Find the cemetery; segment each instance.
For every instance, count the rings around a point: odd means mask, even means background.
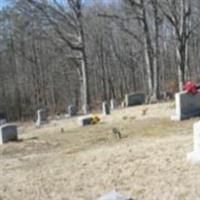
[[[196,200],[200,199],[200,81],[199,73],[200,69],[200,0],[164,0],[160,1],[156,0],[147,1],[143,0],[0,0],[0,139],[0,200]]]
[[[110,113],[110,105],[106,102],[102,102],[102,112],[97,114],[91,114],[82,116],[71,114],[73,117],[52,121],[46,122],[47,114],[40,115],[43,109],[36,112],[42,122],[39,127],[32,123],[24,123],[17,126],[10,124],[2,124],[0,131],[1,135],[0,156],[0,171],[4,173],[0,173],[0,198],[9,200],[13,197],[20,200],[22,197],[28,199],[61,199],[66,197],[70,199],[95,199],[110,200],[118,198],[124,200],[127,195],[131,199],[157,199],[161,196],[165,199],[195,199],[199,196],[198,192],[189,193],[192,190],[198,191],[198,185],[200,182],[199,167],[200,159],[200,132],[199,117],[195,115],[191,115],[189,119],[181,121],[177,121],[171,120],[171,116],[176,112],[178,105],[180,112],[182,108],[184,113],[189,109],[193,109],[192,114],[194,110],[191,105],[195,106],[197,96],[194,96],[194,105],[190,96],[189,103],[185,103],[185,99],[181,101],[175,102],[162,103],[150,105],[142,105],[122,108],[115,104],[115,110]],[[71,112],[74,109],[72,105],[67,112]],[[18,139],[22,142],[13,142]],[[175,95],[180,97],[182,93]],[[183,107],[179,106],[183,101]],[[3,135],[7,134],[6,139]]]

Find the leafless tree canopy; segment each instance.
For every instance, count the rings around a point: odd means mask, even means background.
[[[83,113],[87,113],[92,109],[99,107],[101,102],[113,98],[120,102],[128,92],[141,91],[145,92],[150,98],[159,99],[164,91],[174,92],[182,89],[183,83],[187,80],[199,81],[200,61],[200,26],[200,0],[194,0],[109,0],[105,3],[100,0],[95,0],[88,2],[80,0],[10,0],[8,6],[0,10],[0,113],[6,113],[10,119],[20,120],[32,118],[37,108],[47,106],[52,113],[65,112],[68,105],[74,103]]]

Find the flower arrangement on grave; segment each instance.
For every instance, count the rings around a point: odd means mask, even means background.
[[[91,124],[98,124],[96,123],[100,122],[100,118],[97,116],[93,116],[91,122]]]

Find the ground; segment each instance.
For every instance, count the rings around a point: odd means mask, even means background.
[[[140,106],[129,108],[119,109],[115,111],[110,116],[102,117],[101,124],[85,127],[79,127],[77,124],[77,118],[67,119],[55,120],[39,129],[36,129],[32,123],[19,124],[20,141],[16,143],[11,143],[0,146],[0,199],[5,200],[24,200],[95,200],[104,193],[116,190],[138,200],[194,200],[199,199],[200,195],[199,185],[200,187],[200,166],[193,166],[186,162],[186,154],[192,151],[192,124],[200,119],[197,118],[180,122],[172,122],[169,117],[174,113],[173,103],[162,103],[160,104]],[[121,140],[113,137],[111,129],[115,127],[121,131],[123,137]]]

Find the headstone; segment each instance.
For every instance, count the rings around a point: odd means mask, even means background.
[[[47,123],[48,119],[46,118],[48,118],[48,114],[47,109],[40,109],[38,110],[37,111],[37,117],[36,126],[39,127],[43,124],[46,123]]]
[[[110,109],[109,105],[106,101],[102,103],[102,114],[105,115],[109,115],[110,113]]]
[[[111,99],[110,102],[110,109],[113,110],[114,110],[116,106],[116,102],[115,99]]]
[[[141,105],[145,103],[145,94],[143,93],[134,93],[130,94],[126,94],[125,97],[125,105],[126,107],[138,105]]]
[[[199,164],[200,162],[200,121],[196,123],[193,126],[193,150],[192,152],[187,154],[187,160],[192,163],[195,164]]]
[[[18,139],[17,126],[13,124],[5,124],[1,126],[0,127],[0,144],[2,144],[12,141],[17,141]]]
[[[134,200],[132,199],[127,197],[121,194],[116,192],[117,191],[113,191],[109,193],[108,193],[97,199],[98,200]]]
[[[70,117],[78,115],[77,114],[77,110],[76,106],[72,105],[71,105],[69,106],[68,107],[68,113]]]
[[[188,93],[184,91],[183,92],[177,93],[175,95],[175,101],[176,111],[175,115],[171,117],[172,120],[176,120],[179,121],[193,117],[198,116],[200,115],[200,93],[194,94]]]
[[[79,125],[83,126],[95,124],[99,122],[100,120],[101,119],[97,116],[90,115],[86,115],[86,116],[79,117],[78,120]]]

